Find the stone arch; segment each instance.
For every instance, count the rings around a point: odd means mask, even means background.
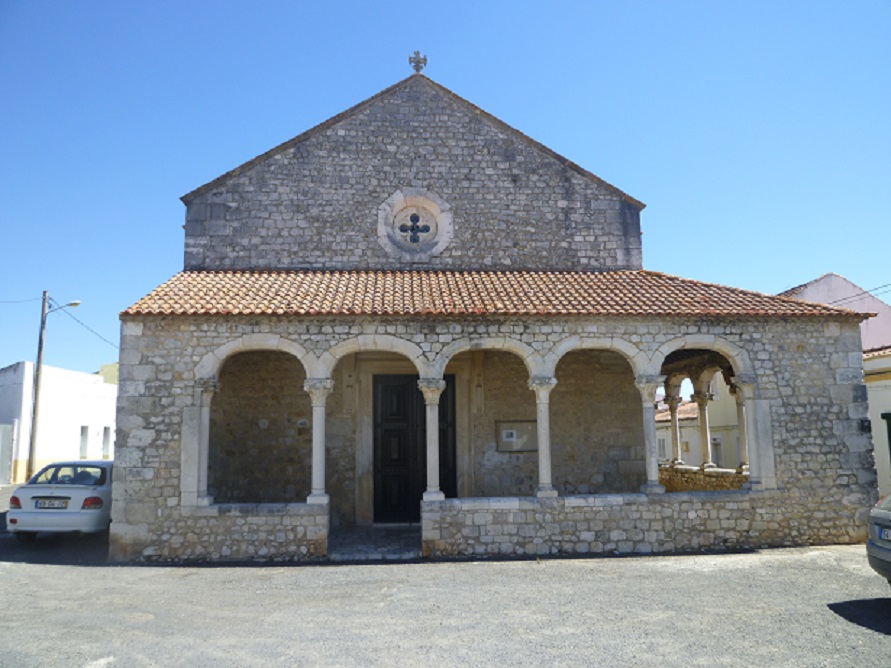
[[[554,368],[555,387],[550,398],[552,428],[551,441],[554,484],[561,495],[637,493],[647,482],[647,453],[642,401],[635,358],[637,350],[634,346],[615,344],[611,337],[589,337],[569,336],[558,343],[550,353],[556,364]]]
[[[754,367],[748,354],[743,348],[717,335],[699,334],[678,337],[664,343],[650,356],[645,374],[660,375],[663,362],[670,354],[679,350],[690,349],[698,349],[709,350],[719,353],[725,357],[732,367],[736,377],[743,377],[750,378],[754,377]]]
[[[469,351],[486,350],[498,350],[513,353],[522,360],[530,376],[549,376],[553,374],[553,367],[547,365],[541,355],[525,343],[508,337],[482,337],[473,339],[464,338],[454,341],[442,350],[431,365],[431,371],[434,377],[441,377],[450,360],[458,354]]]
[[[672,491],[697,491],[738,488],[745,482],[743,475],[751,471],[750,484],[754,489],[762,485],[761,471],[774,471],[774,456],[769,416],[764,412],[765,404],[757,401],[757,376],[748,352],[738,345],[719,336],[708,334],[695,334],[675,338],[665,343],[651,356],[650,361],[665,376],[666,408],[659,414],[661,439],[672,443],[671,462],[667,469],[663,467],[667,487]],[[722,480],[704,473],[717,466],[716,474],[734,468],[737,472]],[[681,382],[691,382],[693,392],[688,403],[681,397]],[[702,473],[679,475],[685,465],[689,466],[692,458],[692,467],[699,467]],[[695,422],[683,427],[680,414],[687,411],[687,419]],[[681,433],[685,428],[688,432],[686,437]]]
[[[219,387],[218,381],[220,372],[227,360],[240,353],[265,351],[285,353],[297,358],[308,378],[312,370],[318,366],[316,357],[300,344],[276,334],[259,334],[255,333],[237,337],[203,356],[195,368],[195,405],[184,408],[181,447],[181,501],[183,506],[190,507],[209,505],[213,501],[207,491],[211,409],[213,398]]]
[[[307,369],[311,376],[317,377],[330,378],[337,363],[343,358],[350,354],[369,351],[390,352],[398,353],[409,359],[417,369],[421,378],[441,377],[441,373],[434,376],[431,363],[427,359],[422,349],[416,343],[390,335],[374,334],[376,335],[362,335],[340,342],[321,355],[313,366]]]
[[[546,359],[553,365],[551,369],[556,369],[557,363],[568,353],[576,350],[591,349],[600,349],[615,352],[623,356],[630,365],[635,377],[645,372],[648,360],[646,354],[633,344],[621,338],[615,337],[588,337],[577,335],[573,335],[558,342],[552,349]]]
[[[250,334],[236,338],[205,355],[196,367],[195,376],[198,381],[213,381],[218,378],[220,370],[227,359],[235,354],[252,351],[275,351],[288,353],[297,358],[302,364],[308,375],[317,365],[315,356],[298,343],[274,334]]]
[[[252,347],[228,355],[218,373],[218,385],[208,406],[209,415],[207,449],[207,493],[217,503],[304,503],[311,491],[314,417],[311,396],[306,389],[306,368],[299,357],[281,349]]]

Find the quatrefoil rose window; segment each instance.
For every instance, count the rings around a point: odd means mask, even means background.
[[[441,197],[430,191],[406,188],[395,192],[379,207],[378,232],[379,243],[394,258],[409,262],[426,262],[443,251],[453,237],[452,216],[449,210],[449,206]]]

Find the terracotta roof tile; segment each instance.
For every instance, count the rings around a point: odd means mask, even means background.
[[[697,420],[699,415],[698,406],[694,401],[682,401],[678,406],[678,419],[682,421]],[[655,422],[670,422],[671,418],[671,413],[669,408],[661,408],[655,412]]]
[[[179,273],[125,311],[122,315],[330,315],[459,316],[471,315],[616,316],[686,317],[695,316],[747,316],[796,317],[835,316],[861,317],[853,311],[690,280],[646,270],[601,272],[466,271],[405,271],[189,271]]]

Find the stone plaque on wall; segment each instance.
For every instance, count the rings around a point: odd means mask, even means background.
[[[496,421],[496,429],[497,451],[502,452],[525,452],[537,450],[537,424],[535,420],[529,421]]]

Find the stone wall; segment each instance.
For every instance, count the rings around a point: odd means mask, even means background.
[[[192,420],[200,409],[202,360],[215,359],[218,351],[251,349],[302,350],[310,367],[339,344],[351,351],[399,351],[422,368],[445,368],[439,357],[449,350],[468,350],[475,340],[480,350],[514,350],[527,361],[527,368],[510,372],[517,397],[523,395],[531,364],[535,373],[556,373],[559,382],[551,397],[556,471],[574,469],[571,450],[560,450],[561,429],[568,427],[567,440],[583,437],[584,428],[572,426],[585,412],[567,408],[559,393],[561,377],[565,388],[605,398],[609,387],[626,402],[609,410],[621,426],[632,412],[641,410],[641,396],[629,378],[657,374],[663,357],[678,347],[713,348],[736,356],[754,390],[752,405],[757,417],[752,454],[762,453],[768,487],[782,489],[766,499],[783,511],[775,514],[748,492],[739,493],[747,505],[720,507],[738,521],[754,508],[765,521],[751,524],[743,543],[790,544],[851,539],[862,534],[866,513],[876,496],[871,441],[864,429],[866,410],[857,322],[854,318],[825,322],[813,319],[741,319],[730,322],[631,319],[527,318],[441,320],[301,317],[125,317],[122,335],[112,557],[131,559],[194,558],[191,535],[232,531],[239,518],[247,527],[250,508],[236,508],[234,516],[217,504],[208,509],[182,506],[182,465],[190,456],[182,447],[196,441]],[[353,406],[352,418],[338,404],[344,376],[336,373],[329,414],[328,462],[346,460],[345,469],[327,477],[334,498],[355,476],[349,473],[355,459],[355,424],[370,417],[370,406]],[[690,522],[682,529],[701,536],[672,542],[685,545],[715,540],[712,526]],[[588,365],[594,377],[604,373],[604,385],[580,389],[587,380],[570,370]],[[602,413],[590,413],[590,430],[596,432],[612,425]],[[253,551],[258,557],[261,543],[245,541],[229,555]],[[623,501],[620,511],[633,520],[640,507]],[[269,534],[265,554],[275,554],[277,538]],[[300,503],[287,505],[287,513],[310,512]],[[572,348],[590,348],[598,352],[590,359]],[[556,363],[564,357],[574,361],[567,369]],[[271,521],[259,506],[257,521]],[[517,527],[531,520],[517,517]],[[658,512],[675,513],[674,505]]]
[[[533,556],[584,554],[646,554],[666,552],[685,552],[707,549],[718,550],[861,542],[866,539],[865,525],[851,514],[823,514],[819,506],[797,507],[788,505],[782,492],[693,492],[656,495],[634,494],[541,498],[458,499],[422,503],[422,552],[429,557],[498,555]]]
[[[475,108],[445,92],[424,77],[412,77],[380,99],[273,152],[262,160],[186,197],[185,269],[389,269],[398,267],[452,269],[636,269],[641,267],[639,208],[614,189],[498,123],[488,122]],[[379,242],[379,210],[395,193],[414,189],[428,191],[451,209],[453,237],[442,252],[428,261],[414,262],[392,257]]]
[[[143,533],[131,525],[116,524],[110,539],[110,553],[113,559],[124,561],[239,561],[243,560],[300,561],[324,558],[327,554],[329,526],[328,506],[303,504],[221,504],[208,508],[195,508],[166,513],[163,522],[163,530],[148,542]]]
[[[703,470],[699,467],[687,466],[660,466],[659,473],[659,481],[665,488],[667,492],[696,491],[717,491],[740,490],[749,480],[748,474],[739,472],[733,469],[708,468]]]

